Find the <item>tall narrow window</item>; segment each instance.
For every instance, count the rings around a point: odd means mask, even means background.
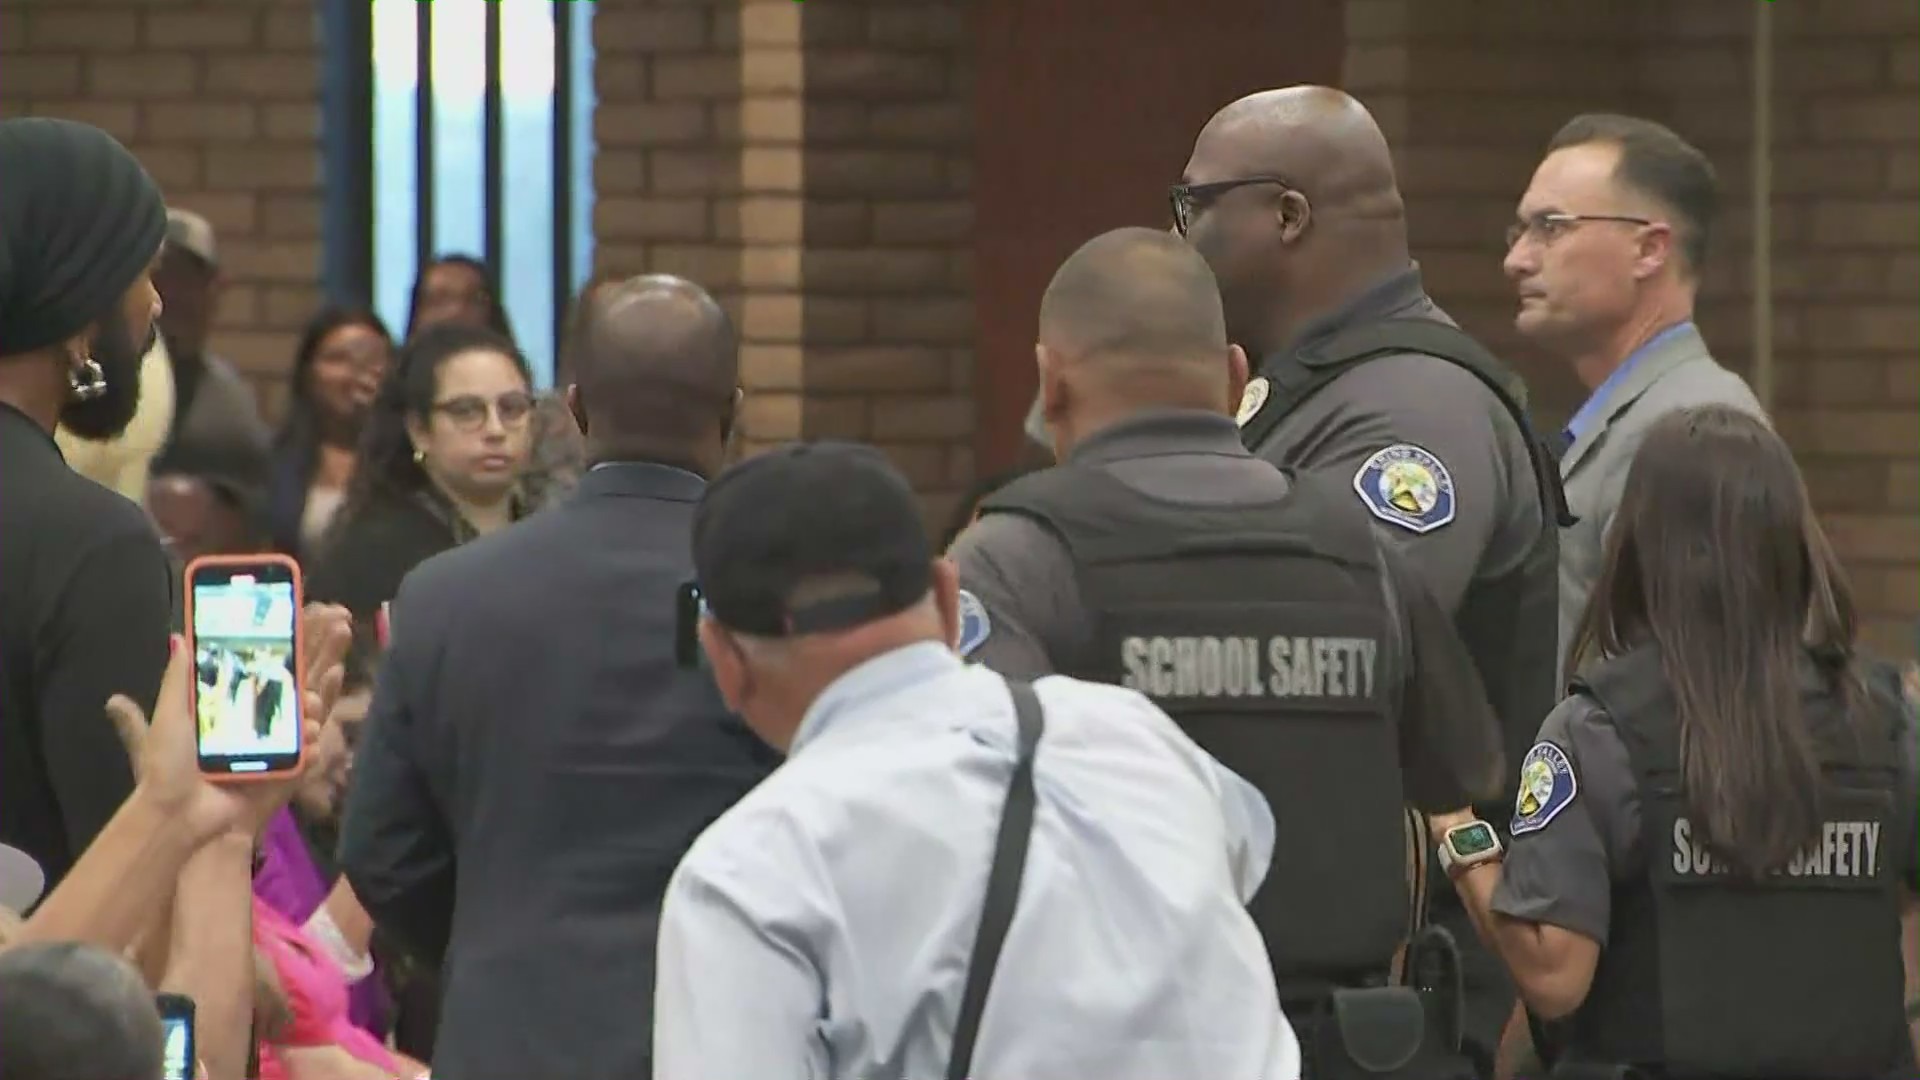
[[[397,334],[405,334],[414,282],[423,267],[437,257],[459,253],[484,260],[539,385],[550,387],[563,307],[588,276],[592,261],[592,13],[590,0],[447,3],[373,1],[327,6],[328,288],[336,297],[366,297]]]
[[[370,165],[374,178],[368,227],[373,231],[372,280],[368,283],[371,303],[396,335],[404,333],[413,275],[418,259],[417,147],[424,141],[431,145],[431,132],[422,132],[415,95],[422,78],[417,62],[418,26],[412,4],[373,3],[373,153]]]
[[[489,13],[507,5],[495,3],[452,3],[415,4],[416,10],[430,13],[430,19],[420,24],[429,28],[432,135],[432,255],[459,254],[483,258],[485,242],[485,160],[487,135],[484,108],[490,58],[487,51],[486,24]]]
[[[504,215],[499,273],[502,290],[518,333],[533,341],[555,338],[554,235],[571,223],[553,220],[555,167],[553,152],[555,69],[555,4],[500,3],[502,37],[513,45],[504,55],[500,91],[502,122],[504,173],[500,187],[503,206],[514,210]]]

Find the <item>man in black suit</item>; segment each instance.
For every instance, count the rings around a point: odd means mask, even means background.
[[[662,893],[679,858],[702,830],[770,771],[778,758],[727,712],[709,676],[676,663],[678,590],[693,577],[691,526],[695,504],[723,460],[738,401],[736,339],[724,313],[703,290],[677,278],[648,276],[600,292],[582,330],[568,405],[586,434],[592,467],[568,502],[425,562],[408,576],[392,606],[392,643],[363,732],[343,821],[343,871],[378,926],[442,971],[444,991],[433,1061],[436,1080],[513,1080],[565,1074],[570,1080],[632,1080],[649,1076],[655,940]]]

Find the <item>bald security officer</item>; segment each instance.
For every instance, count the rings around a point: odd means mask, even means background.
[[[1509,761],[1524,753],[1560,693],[1556,678],[1557,524],[1567,521],[1552,452],[1530,429],[1523,382],[1433,304],[1409,255],[1404,211],[1387,142],[1365,107],[1338,89],[1299,86],[1255,94],[1227,106],[1201,130],[1181,181],[1170,192],[1175,228],[1205,256],[1220,282],[1230,338],[1257,361],[1239,412],[1245,443],[1269,462],[1323,475],[1344,486],[1382,535],[1407,556],[1454,619],[1501,719]],[[1469,1037],[1487,1067],[1513,1000],[1510,984],[1484,949],[1472,948]],[[1471,945],[1464,916],[1445,887],[1436,891],[1436,917]]]
[[[1173,235],[1123,228],[1091,240],[1060,266],[1042,301],[1038,350],[1043,411],[1063,464],[1016,480],[983,500],[980,519],[960,536],[950,553],[961,571],[962,652],[1005,675],[1028,679],[1055,672],[1143,691],[1206,749],[1263,791],[1279,825],[1274,874],[1250,903],[1309,1063],[1342,1051],[1327,1015],[1336,993],[1384,985],[1411,915],[1405,803],[1442,810],[1448,797],[1484,798],[1501,787],[1499,735],[1469,657],[1435,598],[1367,526],[1367,516],[1340,486],[1301,480],[1250,455],[1230,415],[1247,379],[1245,354],[1227,342],[1218,291],[1203,259]]]

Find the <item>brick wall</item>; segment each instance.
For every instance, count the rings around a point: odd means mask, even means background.
[[[216,0],[196,5],[157,0],[5,0],[0,6],[0,116],[45,115],[91,122],[116,135],[138,155],[171,203],[203,213],[217,229],[228,280],[213,347],[255,377],[269,406],[277,410],[298,329],[317,306],[320,247],[318,44],[313,0]]]
[[[1516,360],[1531,380],[1542,419],[1563,419],[1584,394],[1567,372],[1532,353],[1511,334],[1512,294],[1500,276],[1501,232],[1552,130],[1576,112],[1604,109],[1631,111],[1669,123],[1709,154],[1720,173],[1727,199],[1698,308],[1703,330],[1722,363],[1753,376],[1752,76],[1754,3],[1671,3],[1643,0],[1607,5],[1543,5],[1525,0],[1348,0],[1346,85],[1375,109],[1396,148],[1417,256],[1437,297],[1465,325]],[[1775,45],[1771,225],[1773,236],[1773,406],[1864,605],[1870,642],[1901,655],[1913,653],[1912,620],[1920,608],[1920,223],[1920,10],[1906,0],[1810,0],[1772,6]]]
[[[972,335],[969,278],[970,87],[961,2],[944,0],[905,5],[848,0],[803,6],[787,0],[697,0],[673,5],[604,6],[595,16],[598,59],[597,262],[603,269],[681,273],[715,290],[737,318],[743,337],[743,380],[749,392],[742,424],[749,451],[795,437],[847,437],[873,441],[886,449],[926,496],[930,518],[940,522],[972,472]]]
[[[971,246],[972,91],[963,0],[917,0],[913,4],[837,2],[805,6],[806,108],[803,286],[807,434],[870,440],[886,450],[926,498],[932,525],[943,526],[958,490],[972,479],[974,312],[970,290]]]
[[[737,230],[741,178],[739,0],[675,4],[600,5],[593,20],[596,58],[595,252],[598,269],[626,273],[657,272],[681,274],[708,287],[739,316],[740,257]]]
[[[1773,405],[1781,429],[1797,451],[1814,498],[1868,617],[1869,640],[1905,656],[1914,653],[1913,620],[1920,607],[1920,287],[1920,49],[1920,7],[1901,0],[1829,0],[1813,5],[1775,5],[1777,148],[1774,159],[1775,281],[1778,376]],[[1701,20],[1695,31],[1707,43],[1738,42],[1739,30]]]
[[[596,16],[597,254],[602,269],[680,272],[714,289],[743,328],[749,448],[797,436],[853,436],[883,444],[924,492],[936,523],[975,470],[969,437],[975,422],[970,8],[961,1],[640,0],[602,6]],[[1809,0],[1775,6],[1774,407],[1869,610],[1874,641],[1911,652],[1907,626],[1920,604],[1920,307],[1920,25],[1910,0]],[[1448,309],[1527,370],[1543,417],[1562,417],[1581,396],[1571,377],[1514,342],[1497,238],[1548,134],[1569,114],[1598,107],[1637,111],[1672,123],[1714,156],[1730,196],[1701,304],[1701,323],[1724,362],[1746,371],[1753,353],[1749,208],[1751,3],[1542,5],[1528,0],[1347,0],[1346,84],[1372,105],[1397,148],[1418,257]],[[319,49],[311,0],[7,0],[0,4],[0,115],[61,115],[100,124],[130,144],[175,203],[203,212],[219,229],[230,281],[214,345],[254,375],[275,408],[297,328],[319,300]]]

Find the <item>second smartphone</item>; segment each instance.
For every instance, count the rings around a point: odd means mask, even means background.
[[[155,1001],[161,1016],[165,1038],[162,1080],[193,1080],[197,1069],[197,1055],[194,1038],[195,1004],[191,998],[174,994],[159,994]]]
[[[303,667],[303,645],[299,631],[302,587],[298,564],[279,554],[253,556],[209,556],[194,560],[186,569],[186,635],[194,666],[192,693],[200,771],[216,779],[245,780],[278,775],[297,770],[304,755],[300,680]]]

